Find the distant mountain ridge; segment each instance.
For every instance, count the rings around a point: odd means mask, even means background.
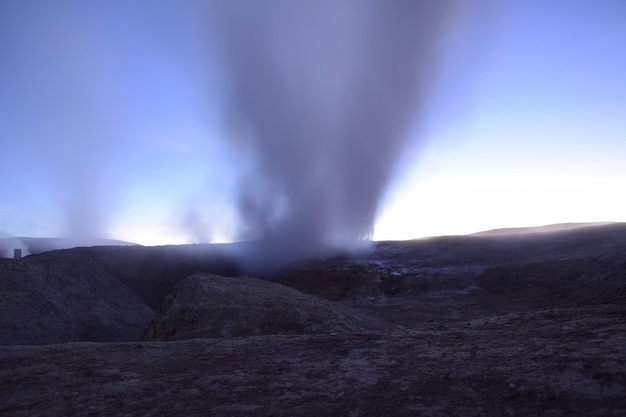
[[[570,230],[589,227],[615,225],[620,223],[618,222],[578,222],[574,223],[561,223],[538,226],[503,228],[493,229],[469,234],[472,236],[491,236],[512,235],[516,235],[536,233],[545,233],[565,231]]]
[[[77,247],[112,246],[144,246],[136,243],[114,239],[100,238],[78,238],[56,237],[28,237],[6,236],[0,238],[0,257],[12,258],[14,249],[21,249],[24,256],[62,249],[69,249]],[[502,228],[492,229],[458,236],[490,237],[538,234],[571,231],[576,229],[626,224],[621,222],[573,222],[569,223],[560,223],[537,226]],[[238,246],[252,244],[257,242],[237,242],[226,245],[229,246],[234,245]],[[446,236],[432,236],[426,239],[439,238]],[[176,246],[187,246],[185,245],[172,245]]]
[[[76,247],[111,246],[137,246],[137,244],[114,239],[98,238],[49,238],[27,237],[14,237],[0,237],[0,257],[13,257],[13,249],[21,249],[23,256],[61,249],[68,249]]]

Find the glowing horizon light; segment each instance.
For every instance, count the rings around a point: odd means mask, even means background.
[[[374,233],[374,240],[402,240],[432,236],[469,234],[494,229],[518,227],[533,227],[565,223],[624,222],[624,209],[626,205],[626,182],[620,178],[604,177],[582,177],[542,174],[513,177],[499,175],[495,172],[488,176],[480,175],[455,178],[434,176],[416,180],[412,185],[404,185],[394,196],[379,216]]]
[[[209,20],[230,8],[231,1],[138,3],[129,8],[116,2],[42,1],[3,0],[0,15],[0,140],[2,144],[0,170],[5,186],[0,196],[0,236],[53,237],[72,235],[107,237],[148,245],[225,242],[241,238],[247,226],[260,236],[272,229],[288,190],[293,204],[284,210],[293,220],[281,224],[288,235],[304,226],[299,242],[317,233],[320,240],[373,230],[375,240],[399,240],[518,227],[577,222],[626,222],[626,5],[623,0],[469,2],[451,22],[459,31],[443,36],[436,54],[427,46],[424,57],[401,65],[415,44],[406,40],[420,25],[406,24],[407,15],[384,0],[342,2],[320,1],[303,9],[294,2],[272,2],[272,7],[252,1],[228,19]],[[397,105],[409,96],[411,80],[435,54],[443,63],[419,82],[426,87],[418,111]],[[387,43],[368,27],[381,17],[394,40]],[[416,129],[401,145],[395,130]],[[397,7],[421,7],[417,1]],[[248,22],[243,32],[235,22]],[[261,148],[263,159],[253,157]]]

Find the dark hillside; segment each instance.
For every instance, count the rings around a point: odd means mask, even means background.
[[[363,254],[297,262],[279,272],[271,282],[238,276],[242,253],[260,242],[232,245],[196,245],[153,247],[87,247],[47,252],[17,260],[0,258],[0,345],[0,400],[2,416],[155,415],[309,416],[330,415],[371,416],[626,416],[626,224],[611,224],[537,233],[490,233],[472,236],[453,236],[401,242],[379,242]]]

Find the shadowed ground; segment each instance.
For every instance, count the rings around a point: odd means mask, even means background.
[[[17,416],[81,415],[86,416],[123,415],[145,416],[156,415],[309,416],[332,415],[370,416],[504,416],[623,416],[626,412],[626,310],[623,305],[512,314],[450,324],[435,324],[394,332],[347,333],[311,336],[266,336],[224,339],[199,339],[176,342],[126,343],[76,343],[38,347],[9,346],[0,348],[0,414]]]
[[[387,416],[626,416],[626,225],[618,223],[547,233],[493,234],[381,243],[360,255],[305,261],[290,265],[267,282],[246,278],[230,278],[207,274],[237,272],[235,253],[224,246],[85,248],[45,253],[20,260],[0,259],[0,301],[3,344],[0,348],[0,414],[10,416],[199,415],[268,416],[306,416],[310,415]],[[174,341],[137,341],[143,330],[144,338]],[[66,342],[41,346],[27,345]]]

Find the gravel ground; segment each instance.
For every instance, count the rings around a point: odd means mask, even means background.
[[[295,336],[264,336],[224,339],[198,339],[174,342],[96,343],[72,343],[43,346],[0,346],[0,414],[10,416],[159,416],[163,415],[296,416],[342,415],[349,416],[626,416],[626,305],[605,305],[518,313],[447,323],[433,323],[399,331]]]

